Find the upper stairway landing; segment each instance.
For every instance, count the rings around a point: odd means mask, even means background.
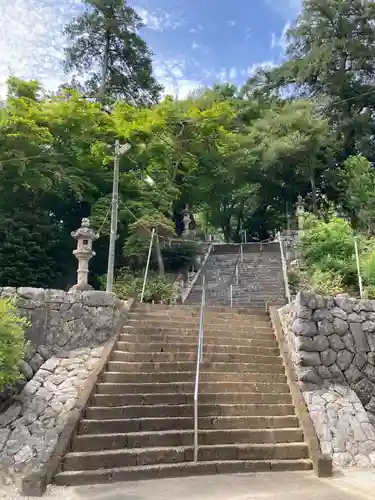
[[[206,295],[206,303],[210,306],[230,306],[231,302],[230,295],[230,288],[232,284],[232,304],[235,308],[258,309],[265,309],[267,304],[285,304],[285,296],[280,248],[278,243],[258,244],[243,244],[243,253],[239,244],[215,245],[212,249],[202,273],[205,277]],[[184,304],[200,304],[201,296],[202,279],[198,279],[187,298]],[[238,284],[237,279],[236,266],[238,267]]]

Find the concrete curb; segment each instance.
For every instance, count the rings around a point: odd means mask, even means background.
[[[301,424],[305,439],[309,449],[310,457],[313,463],[314,471],[318,477],[332,477],[333,471],[332,458],[322,453],[319,440],[315,428],[311,419],[301,390],[299,385],[295,368],[291,360],[287,343],[283,331],[278,312],[278,308],[270,305],[269,309],[271,321],[274,329],[275,335],[279,344],[281,356],[285,367],[286,375],[296,412]]]
[[[66,453],[74,433],[78,425],[82,415],[95,389],[98,377],[104,369],[121,332],[121,327],[114,337],[107,341],[104,347],[103,352],[95,368],[86,381],[79,394],[75,405],[66,423],[47,462],[41,468],[30,473],[22,478],[21,491],[24,496],[30,496],[39,497],[43,496],[48,484],[50,484],[54,476],[60,465],[61,461]],[[128,314],[135,306],[137,302],[131,298],[128,302]]]

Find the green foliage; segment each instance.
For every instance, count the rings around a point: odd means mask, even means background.
[[[287,275],[288,273],[288,281],[291,293],[295,296],[297,294],[300,287],[302,281],[301,276],[301,274],[295,269],[289,269]]]
[[[24,333],[29,324],[27,320],[18,316],[16,308],[13,302],[9,299],[0,299],[0,392],[5,385],[14,383],[23,378],[18,367],[21,360],[23,360],[25,352],[25,342]]]
[[[174,301],[177,297],[177,291],[172,279],[165,277],[161,277],[153,272],[150,272],[147,278],[144,297],[144,302],[167,303]],[[135,273],[128,269],[124,269],[119,272],[114,284],[114,291],[119,298],[125,300],[125,299],[134,298],[140,299],[141,297],[144,276],[141,272]]]
[[[333,216],[327,221],[322,220],[312,215],[306,218],[304,229],[299,245],[302,259],[307,269],[307,274],[310,284],[317,290],[322,290],[326,285],[326,293],[342,291],[343,287],[348,289],[357,287],[356,269],[354,249],[354,233],[349,222],[343,219]]]
[[[370,162],[364,157],[362,155],[349,157],[344,163],[344,167],[341,173],[341,180],[344,186],[346,192],[345,205],[357,226],[362,230],[373,233],[374,229],[375,205],[375,174]]]
[[[178,272],[190,268],[194,263],[199,250],[196,244],[188,242],[183,242],[179,243],[173,243],[171,246],[167,245],[164,246],[161,251],[164,264],[166,272]]]
[[[347,289],[343,282],[343,278],[341,274],[337,273],[337,271],[327,270],[323,271],[317,267],[309,276],[308,283],[309,287],[314,291],[319,294],[324,294],[334,296],[343,292],[347,292]]]

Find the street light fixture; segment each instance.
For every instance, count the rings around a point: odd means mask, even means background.
[[[106,292],[112,292],[114,275],[115,253],[115,248],[117,236],[118,216],[118,195],[119,173],[119,168],[120,158],[132,147],[128,142],[120,146],[119,141],[116,141],[115,148],[114,173],[113,180],[112,202],[111,223],[108,263],[107,274]]]

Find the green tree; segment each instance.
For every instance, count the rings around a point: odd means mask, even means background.
[[[263,84],[262,89],[278,89],[282,91],[288,90],[295,97],[307,97],[314,100],[329,120],[341,145],[341,159],[361,153],[373,160],[375,153],[373,141],[373,117],[375,109],[375,89],[373,76],[375,71],[375,60],[373,56],[375,48],[375,3],[371,1],[366,3],[360,0],[304,0],[302,11],[296,23],[287,33],[287,59],[281,66],[267,72],[263,72],[259,79]]]
[[[65,65],[67,72],[77,71],[78,75],[85,78],[83,86],[79,85],[79,89],[84,89],[85,93],[98,99],[103,103],[112,102],[119,99],[138,104],[150,104],[158,100],[161,89],[152,74],[152,65],[151,54],[145,42],[137,33],[143,25],[140,18],[133,8],[129,7],[126,0],[86,0],[86,9],[84,13],[67,25],[64,32],[68,40]]]
[[[375,174],[370,162],[364,156],[354,156],[346,159],[340,178],[344,186],[343,204],[350,214],[354,226],[362,230],[373,233],[375,228],[374,222],[375,212]]]

